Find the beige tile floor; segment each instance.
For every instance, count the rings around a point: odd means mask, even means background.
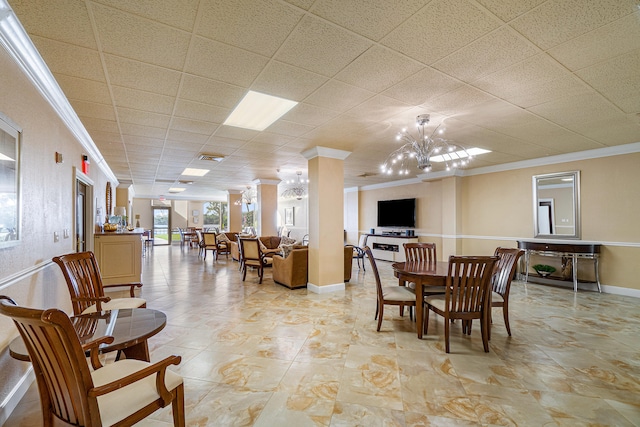
[[[152,255],[144,258],[144,295],[150,308],[162,310],[168,315],[168,326],[150,341],[152,362],[174,353],[183,356],[177,371],[185,377],[187,425],[192,426],[492,426],[496,425],[541,426],[640,426],[640,312],[638,299],[605,294],[514,282],[511,297],[511,339],[507,336],[499,309],[495,309],[490,353],[483,353],[478,324],[470,337],[461,334],[459,322],[452,327],[451,355],[443,351],[442,320],[433,316],[429,332],[422,341],[416,338],[415,325],[406,317],[399,317],[397,307],[387,307],[381,332],[375,332],[375,282],[369,268],[363,273],[354,265],[353,277],[344,292],[320,295],[275,285],[267,269],[262,286],[251,270],[243,284],[235,262],[222,257],[216,262],[199,260],[196,249],[156,247]],[[5,426],[40,426],[37,389],[33,385]],[[170,425],[171,419],[168,407],[138,424],[144,426]],[[389,263],[381,261],[379,265],[383,281],[394,282]]]

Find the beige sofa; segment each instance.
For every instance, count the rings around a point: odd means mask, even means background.
[[[276,254],[280,253],[280,248],[278,248],[281,238],[277,236],[263,236],[258,238],[268,250],[263,250],[263,254],[268,257],[271,257]],[[239,262],[239,248],[235,236],[231,243],[231,251],[232,259]]]

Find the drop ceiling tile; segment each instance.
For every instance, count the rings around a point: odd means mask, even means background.
[[[52,73],[59,74],[102,82],[106,82],[98,51],[78,46],[39,37],[32,37],[33,42]],[[78,67],[78,63],[82,63],[83,67]]]
[[[193,120],[185,118],[178,117],[174,117],[171,123],[171,130],[184,131],[186,132],[203,134],[209,136],[218,128],[219,124],[214,123],[206,121],[198,120]]]
[[[310,126],[313,127],[318,126],[330,120],[339,114],[331,110],[304,103],[300,103],[292,109],[281,118],[287,121]]]
[[[257,54],[218,42],[195,36],[185,67],[186,72],[220,81],[245,87],[250,85],[267,63],[267,58]]]
[[[429,2],[426,0],[371,0],[364,2],[336,0],[319,0],[314,5],[311,11],[328,20],[373,40],[378,41]]]
[[[392,98],[382,95],[377,95],[348,111],[349,116],[360,118],[376,122],[384,122],[387,118],[407,111],[412,108],[412,106]]]
[[[83,124],[88,131],[95,131],[106,132],[112,134],[117,134],[119,131],[117,123],[114,121],[100,119],[88,117],[82,117],[81,120]]]
[[[156,146],[160,147],[164,146],[164,139],[156,138],[150,138],[145,136],[127,135],[123,135],[122,140],[128,145],[130,144],[144,146]]]
[[[389,49],[379,46],[374,46],[363,54],[334,77],[338,80],[374,92],[379,92],[388,88],[414,74],[423,68],[421,65]]]
[[[101,119],[114,121],[116,120],[116,116],[112,105],[103,104],[99,104],[94,102],[90,102],[78,100],[70,101],[71,105],[79,116],[97,118]]]
[[[167,115],[144,111],[121,107],[117,108],[118,120],[122,123],[127,123],[166,129],[169,125],[171,117]]]
[[[523,107],[527,107],[548,102],[554,99],[568,97],[587,92],[588,88],[565,69],[559,65],[545,54],[540,54],[507,68],[487,76],[473,83],[474,86],[493,94],[498,97]]]
[[[307,10],[312,6],[315,1],[316,0],[285,0],[286,2],[296,6],[304,9]]]
[[[97,142],[109,144],[123,145],[122,139],[120,133],[111,132],[93,131],[91,133],[92,139]]]
[[[187,31],[191,31],[195,21],[199,0],[164,1],[160,2],[151,0],[139,1],[115,0],[97,0],[97,3],[101,3],[123,11],[161,22],[170,26],[176,27]]]
[[[220,124],[220,123],[224,122],[231,112],[231,109],[224,108],[192,101],[178,99],[174,113],[176,117],[180,117],[195,120],[207,121]]]
[[[216,135],[208,139],[207,146],[224,147],[230,148],[237,149],[246,143],[246,140],[237,139],[221,137]]]
[[[384,95],[391,97],[409,104],[421,104],[435,97],[460,87],[462,83],[456,79],[448,76],[437,70],[427,67],[400,82],[383,92]]]
[[[177,96],[180,81],[180,73],[176,71],[150,64],[125,58],[106,54],[104,57],[105,64],[109,78],[110,84],[118,86],[170,96]]]
[[[251,139],[256,136],[259,132],[253,130],[224,125],[221,125],[215,133],[214,137],[223,138],[227,138],[247,141]],[[268,130],[271,131],[271,127],[268,128]]]
[[[150,92],[146,92],[117,86],[113,86],[112,90],[115,100],[116,105],[118,108],[123,107],[162,114],[168,115],[172,114],[175,98],[168,96]]]
[[[284,4],[276,0],[235,0],[231,2],[222,0],[214,0],[206,2],[201,2],[202,16],[196,33],[201,36],[220,41],[226,44],[271,57],[299,22],[303,15],[302,11]]]
[[[464,113],[465,110],[471,109],[479,105],[493,101],[495,98],[471,86],[465,85],[454,90],[429,100],[424,105],[428,111],[434,111],[447,116]]]
[[[575,71],[607,61],[621,55],[627,54],[640,48],[640,11],[634,14],[627,15],[619,20],[564,43],[549,49],[548,53],[557,60],[571,70]]]
[[[301,101],[327,81],[326,77],[289,65],[276,61],[271,61],[264,69],[251,86],[251,89],[263,93],[296,101]]]
[[[170,129],[167,136],[167,146],[170,142],[173,144],[177,143],[183,145],[188,143],[201,146],[205,144],[208,138],[209,134],[203,134],[191,132],[175,129]]]
[[[589,84],[605,97],[626,113],[633,113],[640,112],[640,82],[638,78],[640,74],[640,48],[630,53],[579,71],[576,74]]]
[[[355,86],[351,85],[332,79],[318,89],[304,100],[305,102],[311,104],[341,112],[345,111],[355,106],[374,95],[374,92],[368,91]]]
[[[99,33],[100,41],[104,52],[180,71],[184,66],[186,54],[190,39],[190,34],[144,18],[110,8],[94,4],[93,8],[97,29]]]
[[[469,0],[434,0],[393,31],[382,40],[383,44],[425,64],[430,65],[495,29],[499,26],[499,22]]]
[[[96,50],[96,43],[85,0],[72,0],[61,2],[53,2],[49,0],[11,0],[10,4],[25,29],[31,34],[72,44]]]
[[[497,16],[504,21],[507,22],[525,13],[548,0],[520,0],[516,1],[510,0],[479,0],[477,1]]]
[[[283,44],[276,54],[275,59],[288,64],[329,77],[333,76],[369,48],[373,43],[324,21],[313,17],[305,17]]]
[[[569,98],[564,98],[530,108],[535,113],[549,120],[588,138],[597,140],[605,145],[616,145],[622,143],[621,140],[626,143],[638,142],[640,136],[639,127],[631,122],[628,117],[607,101],[597,94],[586,94]],[[574,105],[580,105],[580,109],[570,107]]]
[[[474,81],[484,76],[500,70],[539,53],[537,49],[508,27],[501,27],[495,31],[473,42],[452,54],[433,64],[433,67],[446,74],[467,82]]]
[[[542,49],[545,50],[579,36],[611,22],[633,12],[635,7],[632,2],[613,0],[551,0],[513,21],[510,25]]]
[[[76,100],[92,102],[111,105],[112,103],[111,97],[106,83],[62,75],[57,75],[55,78],[67,98],[71,100]]]
[[[121,123],[120,127],[123,135],[138,136],[164,140],[166,133],[166,129],[162,128],[157,128],[146,126],[137,125],[135,124]]]
[[[180,98],[231,109],[235,108],[247,91],[243,88],[225,83],[187,74],[184,77],[180,93]]]
[[[284,119],[280,119],[270,126],[269,125],[268,131],[274,133],[287,136],[298,137],[304,135],[314,128],[311,126],[291,122]]]

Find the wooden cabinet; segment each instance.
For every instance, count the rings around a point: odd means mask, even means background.
[[[99,265],[102,278],[104,284],[112,284],[136,282],[141,282],[142,274],[142,244],[141,233],[100,233],[95,235],[95,239],[94,252]]]
[[[374,256],[377,259],[395,262],[404,262],[405,260],[404,243],[414,243],[418,242],[418,238],[416,237],[396,235],[385,235],[369,234],[367,238],[367,244],[371,249]]]

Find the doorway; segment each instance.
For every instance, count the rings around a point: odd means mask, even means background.
[[[167,245],[171,245],[170,220],[170,208],[166,207],[153,207],[153,246]]]
[[[87,176],[74,168],[75,175],[74,184],[75,215],[74,216],[75,223],[73,232],[75,237],[74,248],[76,252],[93,251],[93,239],[94,231],[92,219],[93,217],[93,181]],[[69,238],[69,229],[64,229],[64,238]]]

